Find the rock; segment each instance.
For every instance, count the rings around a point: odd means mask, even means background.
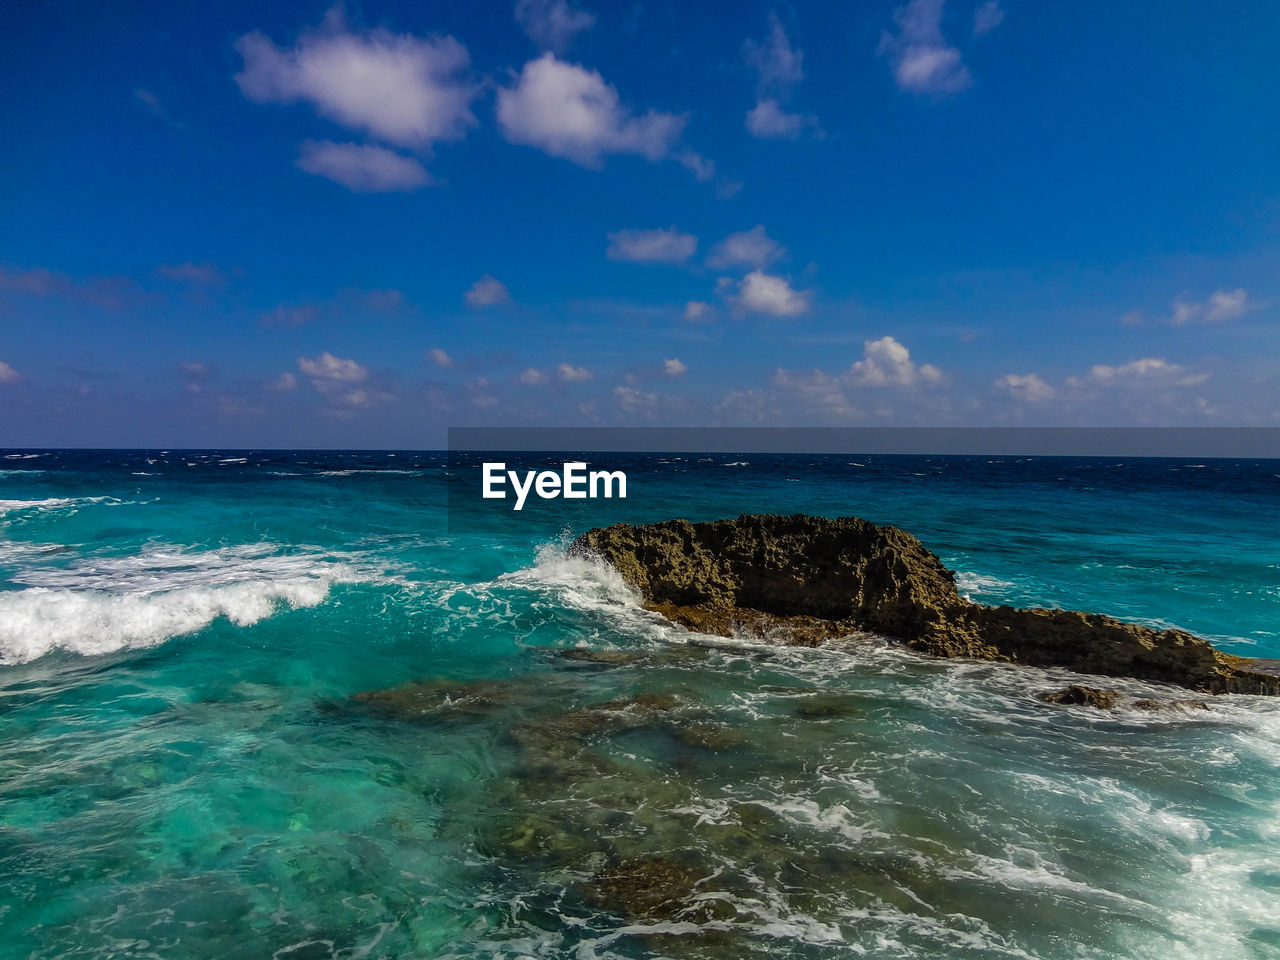
[[[1150,711],[1173,711],[1196,710],[1206,711],[1210,708],[1205,701],[1198,699],[1186,699],[1163,701],[1144,698],[1135,700],[1131,705],[1135,709]]]
[[[606,667],[630,665],[641,663],[646,659],[645,655],[639,653],[611,650],[594,650],[589,648],[573,647],[572,648],[554,649],[551,654],[560,660],[585,663]]]
[[[584,887],[584,896],[591,902],[605,909],[624,914],[634,919],[651,919],[672,917],[688,906],[688,899],[696,883],[704,874],[686,865],[661,856],[645,856],[622,863],[602,871],[591,878]]]
[[[646,607],[696,631],[724,636],[747,635],[780,642],[814,645],[858,632],[870,632],[902,641],[922,652],[945,657],[970,657],[1167,682],[1206,692],[1280,695],[1280,663],[1239,658],[1217,650],[1204,640],[1178,629],[1161,631],[1098,614],[1056,610],[981,606],[960,596],[951,571],[913,535],[892,526],[879,526],[855,517],[745,515],[735,519],[696,523],[678,520],[641,526],[620,524],[587,532],[571,546],[570,553],[603,557],[642,596]]]
[[[479,718],[508,703],[513,695],[512,685],[495,681],[464,683],[441,679],[433,679],[414,682],[386,689],[355,693],[352,698],[382,713],[401,719],[429,720],[434,719],[468,719]]]
[[[1084,705],[1105,710],[1111,710],[1116,706],[1120,698],[1119,691],[1113,689],[1095,688],[1078,685],[1070,685],[1063,690],[1040,694],[1038,698],[1047,703],[1070,705]]]
[[[575,542],[571,551],[597,554],[606,560],[651,603],[678,608],[697,608],[702,616],[734,616],[735,611],[752,620],[762,613],[782,618],[801,617],[860,625],[862,629],[908,638],[921,635],[948,610],[962,603],[949,570],[912,535],[893,527],[882,527],[858,518],[831,519],[800,516],[750,516],[699,524],[678,520],[638,527],[625,524],[589,531]]]

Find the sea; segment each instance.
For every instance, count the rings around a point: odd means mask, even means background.
[[[854,515],[907,528],[942,558],[972,601],[1088,610],[1195,633],[1238,655],[1280,658],[1280,461],[655,453],[581,458],[627,472],[627,499],[533,501],[520,513],[459,488],[459,463],[436,451],[0,451],[0,957],[11,958],[745,958],[987,958],[1205,960],[1280,957],[1280,697],[1211,696],[1208,709],[1136,710],[1132,699],[1188,697],[1171,687],[985,662],[934,660],[865,634],[811,648],[694,635],[647,611],[613,570],[566,550],[590,526],[767,513]],[[1071,683],[1119,687],[1127,699],[1114,711],[1046,704],[1037,695]],[[503,457],[537,469],[574,457],[558,453]]]

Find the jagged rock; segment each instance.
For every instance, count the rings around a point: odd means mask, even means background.
[[[688,906],[688,899],[702,873],[685,864],[660,856],[645,856],[613,866],[593,876],[583,888],[587,900],[609,910],[622,913],[630,917],[650,919],[673,916]]]
[[[1080,685],[1070,685],[1063,690],[1040,694],[1038,698],[1047,703],[1067,705],[1085,705],[1104,710],[1114,709],[1121,696],[1118,690],[1103,688],[1093,688]]]
[[[414,682],[390,688],[356,693],[352,698],[380,712],[401,719],[464,719],[481,717],[495,709],[510,702],[515,692],[512,684],[495,681],[484,681],[465,683],[441,679],[433,679]]]
[[[747,515],[734,519],[698,523],[676,520],[641,526],[620,524],[587,532],[572,545],[571,553],[603,557],[643,597],[646,607],[694,630],[724,636],[745,635],[811,645],[864,630],[906,642],[910,647],[938,656],[980,658],[1173,683],[1205,692],[1280,694],[1280,670],[1275,662],[1248,660],[1218,651],[1205,641],[1181,630],[1157,630],[1099,614],[1071,611],[981,606],[960,596],[951,571],[913,535],[892,526],[879,526],[855,517]]]
[[[1135,700],[1131,705],[1135,709],[1150,711],[1198,710],[1203,711],[1209,710],[1209,706],[1204,700],[1196,699],[1186,699],[1163,701],[1144,698]]]

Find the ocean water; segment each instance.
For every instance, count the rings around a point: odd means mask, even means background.
[[[1080,608],[1193,631],[1238,654],[1280,657],[1280,461],[642,455],[609,462],[628,470],[628,500],[537,503],[520,516],[461,496],[440,453],[12,452],[0,465],[0,957],[28,958],[693,957],[1280,958],[1280,698],[1215,697],[1208,712],[1048,707],[1034,696],[1078,678],[1064,672],[926,659],[871,637],[803,650],[695,636],[644,612],[612,570],[564,555],[571,536],[600,523],[774,512],[853,514],[906,527],[942,556],[973,600]],[[393,712],[353,696],[417,681],[414,708]],[[1106,681],[1135,696],[1172,694],[1146,683]]]

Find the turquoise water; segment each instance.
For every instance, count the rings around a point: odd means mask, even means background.
[[[440,454],[152,453],[9,453],[0,466],[0,956],[21,957],[845,957],[1228,958],[1280,956],[1280,702],[1252,697],[1216,698],[1209,713],[1049,708],[1034,696],[1073,679],[1067,672],[927,660],[866,639],[813,650],[711,642],[644,613],[612,572],[563,553],[570,537],[598,523],[783,511],[858,515],[907,527],[944,558],[974,600],[1089,608],[1144,622],[1184,627],[1243,655],[1280,656],[1280,462],[863,457],[657,456],[628,458],[628,500],[543,504],[519,517],[466,498],[448,515],[446,463]],[[411,717],[379,710],[351,695],[420,680],[428,708]],[[635,863],[660,861],[676,871],[646,888],[615,879]],[[609,664],[559,655],[571,647],[634,654]],[[653,885],[679,892],[679,904],[662,902]],[[1170,692],[1125,682],[1132,695]]]

